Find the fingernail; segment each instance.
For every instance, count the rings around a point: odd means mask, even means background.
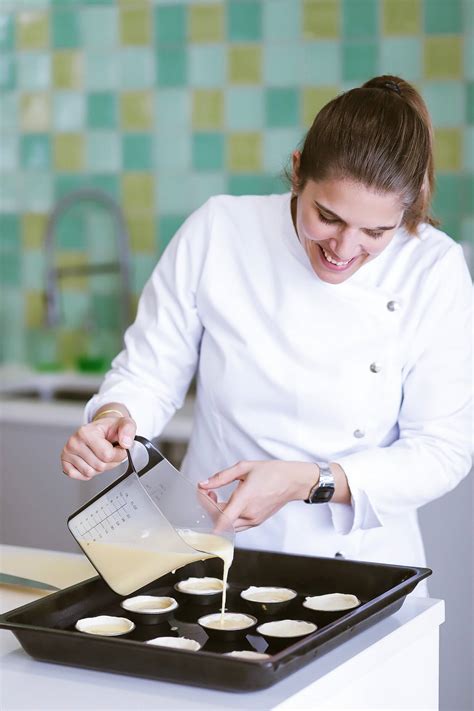
[[[127,436],[123,436],[121,439],[122,444],[125,446],[129,446],[132,444],[132,440],[131,438]]]
[[[207,480],[204,480],[198,483],[201,485],[207,485],[209,483],[209,479],[205,479]]]

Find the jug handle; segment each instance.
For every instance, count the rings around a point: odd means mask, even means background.
[[[134,439],[144,447],[148,456],[148,462],[143,468],[138,471],[136,469],[131,456],[130,450],[126,450],[129,466],[127,473],[128,474],[133,472],[140,476],[144,474],[165,458],[160,453],[156,448],[151,441],[144,437],[136,435]]]

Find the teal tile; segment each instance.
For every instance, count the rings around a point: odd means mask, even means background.
[[[288,187],[284,181],[280,176],[265,174],[260,175],[250,174],[230,174],[228,180],[228,194],[237,195],[256,194],[263,195],[275,193],[282,193],[287,191]]]
[[[293,151],[298,148],[304,136],[304,131],[300,128],[275,128],[266,130],[263,136],[263,167],[265,172],[277,175],[285,170],[285,168],[291,166],[291,158]]]
[[[188,82],[190,87],[205,88],[222,87],[226,85],[227,81],[227,47],[223,45],[213,44],[208,45],[190,44],[188,48],[189,61],[188,62]]]
[[[167,49],[158,49],[157,54],[157,81],[159,87],[182,86],[186,84],[188,67],[187,59],[187,55],[185,47],[171,47]]]
[[[464,32],[472,36],[474,33],[474,3],[471,2],[471,0],[464,0],[463,5],[463,16]]]
[[[134,252],[131,256],[131,270],[132,292],[137,295],[140,295],[154,268],[155,262],[147,252],[146,254]],[[157,246],[157,254],[160,252]]]
[[[187,12],[184,4],[179,4],[175,5],[170,5],[158,6],[154,8],[154,18],[155,40],[157,44],[165,46],[172,45],[180,45],[185,43],[187,38]]]
[[[122,134],[122,166],[124,171],[150,171],[153,167],[153,142],[151,134],[130,134]]]
[[[91,313],[90,297],[88,293],[77,289],[63,289],[60,296],[61,316],[61,327],[71,329],[80,329],[85,327],[93,317]]]
[[[297,3],[293,0],[271,0],[273,1],[263,3],[262,32],[263,38],[265,42],[271,42],[284,40],[286,42],[300,40],[301,36],[301,4]]]
[[[447,1],[437,0],[424,0],[423,6],[424,10],[424,31],[429,34],[438,34],[447,33],[454,34],[463,32],[463,13],[462,0],[451,0]]]
[[[472,215],[474,214],[474,174],[471,173],[464,176],[464,213]]]
[[[2,183],[0,193],[0,212],[14,212],[19,211],[23,208],[20,191],[22,180],[22,176],[16,172],[10,172],[7,174],[2,176]]]
[[[260,41],[262,38],[262,3],[258,0],[229,0],[227,7],[227,36],[230,41]]]
[[[0,90],[5,91],[14,90],[16,87],[16,66],[15,59],[13,54],[3,54],[0,58]]]
[[[343,37],[350,40],[363,39],[370,39],[378,34],[379,20],[379,11],[380,3],[376,0],[343,0],[342,10],[343,16]]]
[[[474,37],[471,33],[471,35],[466,35],[464,39],[463,63],[464,69],[464,79],[474,80]]]
[[[191,201],[192,183],[189,169],[188,171],[181,173],[173,173],[170,171],[164,171],[157,183],[156,199],[157,211],[159,216],[181,214],[184,212],[191,212]]]
[[[470,244],[474,249],[474,218],[469,216],[462,219],[462,240]],[[474,268],[474,264],[472,263],[474,260],[474,256],[471,252],[471,267]]]
[[[120,170],[121,160],[120,142],[118,133],[111,131],[89,131],[86,135],[86,166],[89,171],[93,173],[111,173]]]
[[[76,48],[81,46],[81,41],[79,19],[79,13],[76,9],[54,8],[51,14],[52,38],[52,44],[54,49],[65,48]]]
[[[263,68],[263,83],[268,86],[291,86],[300,81],[300,75],[302,68],[302,54],[304,49],[302,44],[293,45],[293,51],[288,51],[288,45],[281,43],[265,43],[263,46],[263,56],[262,60]]]
[[[52,209],[54,200],[53,181],[53,173],[50,171],[29,171],[23,173],[21,184],[21,210],[27,212],[47,212]]]
[[[119,174],[99,174],[88,176],[87,181],[88,186],[104,192],[117,201],[119,198],[120,193]]]
[[[49,134],[24,134],[21,136],[20,149],[20,156],[22,168],[33,170],[46,170],[51,167],[52,158],[51,140]]]
[[[268,88],[265,92],[265,109],[266,125],[268,128],[279,127],[289,127],[298,125],[300,123],[299,108],[299,91],[294,88]]]
[[[154,57],[151,48],[133,47],[126,47],[121,49],[118,55],[118,59],[120,64],[120,85],[122,89],[142,89],[150,87],[154,84]]]
[[[167,89],[161,89],[156,93],[155,108],[155,113],[158,130],[170,135],[176,132],[180,134],[184,131],[189,131],[191,126],[191,92],[186,88],[171,88]]]
[[[227,128],[232,131],[261,130],[263,129],[265,122],[264,94],[262,88],[258,87],[229,87],[225,93],[225,116]]]
[[[333,40],[318,40],[320,41],[304,42],[302,45],[302,52],[300,58],[300,64],[298,68],[298,83],[300,86],[335,85],[339,84],[341,77],[341,55],[340,42]]]
[[[474,126],[470,126],[465,128],[464,133],[464,142],[463,163],[463,167],[466,172],[474,173]]]
[[[0,108],[1,126],[3,131],[17,131],[19,123],[18,112],[18,96],[16,92],[0,92]]]
[[[223,171],[208,171],[204,172],[193,172],[190,176],[190,194],[186,207],[191,212],[197,209],[205,203],[210,197],[227,193],[227,173]]]
[[[158,217],[158,238],[157,242],[159,247],[161,253],[166,247],[171,239],[187,218],[187,214],[172,214]]]
[[[17,54],[17,69],[18,89],[26,91],[39,91],[49,89],[51,82],[51,58],[50,54],[37,52],[22,52]]]
[[[423,75],[423,64],[422,60],[423,54],[422,45],[423,41],[421,36],[415,37],[383,37],[380,38],[379,49],[379,74],[390,74],[402,77],[408,81],[419,81]]]
[[[0,302],[0,328],[3,336],[0,340],[0,361],[4,363],[27,363],[26,331],[24,327],[25,299],[23,290],[16,287],[3,285],[2,288],[2,298]]]
[[[119,68],[116,53],[111,50],[106,51],[90,51],[85,54],[85,86],[88,91],[103,91],[117,88],[119,84]]]
[[[462,221],[460,215],[455,215],[448,214],[441,216],[441,224],[439,228],[453,239],[460,242],[462,230]]]
[[[89,183],[87,176],[79,174],[62,174],[56,173],[54,176],[54,195],[56,200],[60,199],[70,192],[81,189],[87,186]]]
[[[79,13],[81,25],[81,34],[83,46],[88,50],[102,50],[106,48],[115,49],[118,43],[118,8],[114,7],[99,6],[95,7],[85,7],[81,9]]]
[[[55,236],[56,244],[57,251],[85,251],[87,244],[84,212],[86,208],[86,203],[78,203],[70,208],[62,214],[56,224]]]
[[[13,13],[0,12],[0,51],[12,51],[15,47],[15,25]]]
[[[433,122],[436,127],[443,127],[458,126],[464,124],[465,112],[465,93],[463,83],[455,81],[438,82],[428,82],[424,84],[422,93],[432,118]]]
[[[224,165],[224,157],[225,143],[223,133],[194,133],[192,145],[192,163],[193,169],[198,171],[219,170],[223,169]]]
[[[111,92],[99,92],[87,94],[87,127],[92,129],[111,128],[117,127],[118,123],[118,118],[117,95]]]
[[[444,214],[462,214],[464,206],[464,193],[463,176],[455,174],[438,174],[435,196],[433,203],[434,212],[436,216]]]
[[[3,236],[1,241],[3,244],[3,237],[5,240],[5,245],[4,247],[6,252],[15,251],[20,248],[20,237],[21,233],[20,216],[16,214],[0,213],[0,234]]]
[[[56,131],[63,132],[77,132],[84,130],[85,118],[85,97],[82,92],[64,91],[58,91],[53,93],[53,126]]]
[[[5,133],[6,132],[0,131],[0,173],[5,180],[5,174],[9,172],[13,172],[17,170],[19,166],[19,160],[18,156],[19,152],[18,145],[18,136]]]
[[[191,166],[191,134],[187,133],[179,136],[179,138],[175,139],[175,134],[168,135],[167,133],[159,132],[156,137],[154,146],[155,152],[154,165],[157,170],[171,171],[174,173],[189,171]]]
[[[107,328],[111,328],[118,329],[120,326],[120,309],[117,308],[117,299],[115,295],[109,295],[105,294],[97,295],[93,294],[91,298],[91,311],[93,315],[93,323],[98,329]]]
[[[466,121],[472,125],[474,122],[474,82],[467,82],[466,95]]]
[[[377,75],[377,60],[378,50],[377,43],[373,41],[365,41],[363,42],[343,43],[343,80],[348,81],[354,80],[361,81],[365,81],[369,78]]]
[[[45,261],[45,254],[44,250],[36,249],[25,249],[22,254],[22,284],[25,289],[40,291],[44,289]]]
[[[2,214],[0,217],[0,233],[1,237],[0,244],[0,283],[3,285],[16,286],[21,286],[21,242],[19,222],[18,216],[13,214]]]

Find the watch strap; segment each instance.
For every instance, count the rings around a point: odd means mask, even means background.
[[[335,488],[335,480],[328,463],[322,463],[318,464],[319,472],[319,476],[317,481],[311,489],[307,499],[305,499],[305,503],[311,504],[316,503],[325,503],[330,501],[334,494]]]

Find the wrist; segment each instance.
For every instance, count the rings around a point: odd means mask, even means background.
[[[303,501],[306,500],[312,487],[319,481],[319,469],[318,464],[306,462],[298,462],[294,472],[294,499]]]

